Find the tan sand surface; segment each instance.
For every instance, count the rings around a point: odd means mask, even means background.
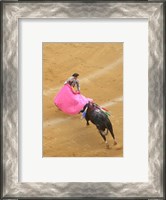
[[[123,43],[43,43],[43,157],[123,157]],[[81,119],[81,114],[71,116],[63,113],[54,105],[53,100],[54,97],[63,85],[66,79],[76,72],[80,74],[79,78],[81,89],[81,93],[85,96],[93,99],[98,104],[108,109],[111,114],[110,119],[113,125],[115,136],[118,143],[117,145],[113,146],[113,140],[110,134],[108,134],[107,139],[110,145],[110,149],[107,149],[103,140],[95,126],[91,122],[90,126],[86,126],[86,121]]]

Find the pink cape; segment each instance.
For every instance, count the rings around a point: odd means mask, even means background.
[[[77,114],[83,109],[84,105],[90,101],[90,102],[94,101],[92,99],[84,97],[83,95],[79,94],[78,94],[72,90],[71,86],[69,84],[65,84],[59,92],[54,98],[54,103],[59,109],[65,113],[70,114],[72,115]]]

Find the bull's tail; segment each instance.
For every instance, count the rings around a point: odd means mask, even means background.
[[[110,121],[108,124],[108,121],[106,125],[107,127],[107,128],[110,132],[113,138],[114,140],[115,138],[113,130],[112,123]]]
[[[109,130],[111,134],[113,139],[114,139],[114,145],[118,144],[117,143],[114,135],[114,133],[112,124],[109,119],[109,122],[106,123],[106,126],[108,130]]]

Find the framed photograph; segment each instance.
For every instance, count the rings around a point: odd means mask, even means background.
[[[123,52],[123,43],[97,42],[80,42],[82,43],[75,42],[53,43],[43,43],[43,149],[43,157],[123,157],[123,105],[122,101],[123,93],[123,66],[122,62]],[[77,87],[71,90],[70,83],[75,75],[79,76],[73,80],[78,80],[79,77],[79,88]],[[89,126],[85,128],[91,119],[95,126]],[[83,110],[84,106],[86,107],[84,112],[82,112],[85,117],[85,120],[79,120],[84,118],[81,114],[81,110]],[[116,149],[106,140],[109,140],[116,144]],[[70,77],[65,83],[64,79],[65,75]],[[100,134],[96,134],[96,126]],[[111,124],[109,119],[109,118],[113,118]],[[103,145],[104,141],[106,144],[106,149]],[[73,71],[78,71],[79,73],[73,73]],[[87,116],[89,120],[85,123]],[[116,132],[115,134],[114,126],[116,126]],[[110,108],[112,113],[108,113]],[[109,135],[106,128],[106,127],[108,127]],[[83,95],[90,96],[88,98]],[[87,105],[90,101],[91,105]],[[56,138],[55,135],[55,128],[56,130]],[[56,106],[49,106],[54,104]]]
[[[34,2],[26,1],[12,2],[1,1],[1,8],[1,75],[1,88],[2,92],[1,105],[1,164],[2,168],[1,173],[1,198],[7,199],[62,198],[106,198],[110,199],[119,198],[165,199],[165,174],[164,170],[165,164],[165,114],[164,110],[165,104],[164,88],[165,76],[165,1],[149,2],[135,1],[131,2],[109,1],[103,2],[41,1]]]

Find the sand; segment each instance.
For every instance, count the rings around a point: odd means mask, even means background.
[[[43,43],[43,157],[123,157],[123,43]],[[66,79],[76,72],[80,74],[79,78],[81,89],[81,94],[94,100],[98,104],[108,109],[111,114],[110,119],[112,123],[116,139],[118,144],[114,146],[112,137],[109,133],[107,137],[110,147],[108,150],[106,146],[95,125],[91,123],[90,126],[86,126],[86,121],[81,118],[81,114],[75,115],[68,115],[60,111],[54,104],[53,99],[54,97],[63,85]]]

